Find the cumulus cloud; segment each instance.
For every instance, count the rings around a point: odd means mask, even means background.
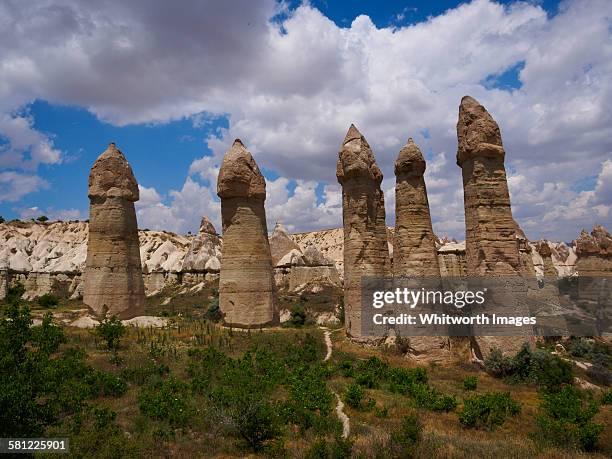
[[[250,2],[184,1],[179,9],[162,0],[150,1],[145,8],[137,2],[79,2],[72,0],[7,1],[0,4],[0,98],[0,113],[12,113],[35,98],[85,107],[101,119],[118,125],[163,122],[184,117],[201,126],[217,116],[228,116],[229,127],[207,140],[213,154],[193,162],[182,189],[165,194],[146,188],[137,212],[142,225],[178,230],[195,229],[201,212],[218,222],[219,206],[215,196],[216,175],[222,155],[235,137],[241,137],[261,166],[281,176],[268,182],[268,219],[280,219],[295,231],[342,224],[334,169],[338,148],[350,123],[354,121],[372,146],[386,178],[383,183],[391,225],[394,203],[392,163],[407,137],[413,136],[429,160],[426,178],[435,232],[462,238],[464,229],[461,171],[455,164],[457,106],[464,93],[477,97],[499,122],[503,135],[515,215],[532,239],[545,235],[565,239],[596,220],[609,225],[609,167],[604,164],[612,151],[612,76],[611,3],[606,0],[567,0],[553,18],[533,2],[518,2],[504,6],[489,0],[474,0],[419,23],[401,27],[377,28],[367,16],[358,16],[348,28],[340,28],[308,3],[288,12],[284,22],[270,20],[285,6],[274,1]],[[522,87],[507,91],[490,85],[515,67]],[[594,190],[574,192],[574,184],[594,175],[599,177]],[[316,192],[326,190],[321,200]],[[580,203],[590,203],[579,212]]]
[[[136,209],[139,227],[160,230],[167,230],[179,233],[183,233],[199,228],[200,219],[204,215],[208,216],[219,232],[220,230],[220,204],[209,188],[188,177],[181,190],[171,190],[167,196],[160,195],[154,187],[148,188],[140,185],[140,199],[136,204]]]
[[[49,184],[46,181],[35,175],[24,174],[11,171],[7,171],[5,172],[0,172],[0,202],[8,201],[9,202],[15,202],[19,200],[24,196],[40,189],[48,188]]]

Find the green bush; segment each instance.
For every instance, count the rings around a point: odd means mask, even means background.
[[[573,373],[571,364],[544,349],[533,350],[525,343],[514,357],[504,356],[499,348],[493,348],[485,361],[485,367],[490,374],[497,377],[503,377],[509,382],[516,382],[529,381],[533,382],[547,391],[558,391],[564,385],[573,383]]]
[[[138,385],[142,385],[149,382],[153,377],[161,377],[170,372],[170,370],[168,366],[164,364],[155,362],[154,360],[148,360],[142,364],[132,367],[123,369],[121,373],[122,378]]]
[[[303,326],[306,324],[307,318],[306,312],[303,304],[300,303],[293,306],[290,312],[290,318],[286,325],[298,328]]]
[[[351,383],[346,386],[342,399],[349,406],[353,408],[358,409],[361,405],[364,395],[364,390],[360,384]]]
[[[37,301],[40,307],[44,308],[48,308],[55,307],[59,304],[59,300],[55,295],[48,293],[41,296],[37,299]]]
[[[608,390],[602,394],[601,399],[601,404],[604,405],[612,405],[612,390]]]
[[[389,387],[392,392],[404,394],[408,394],[413,384],[428,384],[428,378],[426,369],[421,367],[412,369],[400,368],[391,368],[388,372]]]
[[[352,457],[352,441],[336,436],[333,442],[329,442],[322,438],[318,438],[305,453],[305,459],[347,459]]]
[[[469,391],[473,391],[477,389],[478,377],[476,376],[467,376],[463,381],[463,386],[464,390]]]
[[[544,442],[571,449],[579,449],[591,451],[596,448],[598,437],[605,426],[591,422],[598,411],[598,406],[595,400],[586,396],[580,389],[568,385],[556,393],[543,394],[540,409],[540,415],[536,418],[539,431],[536,438]]]
[[[459,413],[459,420],[464,426],[472,428],[484,428],[488,430],[493,430],[504,423],[508,415],[517,415],[520,411],[520,405],[511,398],[509,393],[492,392],[473,396],[464,400],[464,404],[462,409]]]
[[[170,377],[164,380],[141,390],[138,396],[138,402],[140,410],[145,416],[156,419],[163,420],[167,420],[172,426],[181,426],[186,424],[192,414],[192,410],[189,397],[189,388],[187,384],[172,377]]]
[[[36,218],[37,221],[43,223],[48,221],[50,219],[47,216],[43,215],[40,216]]]
[[[422,383],[414,383],[411,387],[409,393],[414,399],[416,406],[422,408],[432,411],[442,411],[446,412],[453,411],[456,407],[458,402],[455,397],[441,393],[436,389]]]
[[[490,352],[484,363],[486,368],[487,372],[496,377],[502,378],[508,376],[512,374],[514,370],[514,363],[512,358],[508,356],[504,356],[500,348],[493,348]]]
[[[538,349],[532,353],[530,374],[533,381],[547,391],[559,391],[563,385],[572,384],[573,380],[573,372],[571,363],[564,360],[542,349]]]
[[[228,359],[219,374],[217,382],[208,395],[217,413],[220,426],[244,441],[249,448],[254,451],[260,451],[265,443],[277,437],[279,430],[279,417],[269,398],[273,390],[287,377],[284,365],[276,355],[266,351],[254,350],[246,353],[242,358],[234,360]]]
[[[219,304],[219,300],[218,296],[214,296],[211,300],[205,314],[205,318],[213,322],[219,322],[223,319],[223,315],[220,309]]]
[[[109,350],[115,350],[119,347],[120,339],[126,332],[126,328],[120,320],[115,316],[109,319],[107,318],[101,321],[95,328],[95,333],[106,342],[106,345]]]
[[[17,299],[7,307],[3,316],[0,320],[0,436],[5,437],[38,437],[43,435],[45,428],[63,418],[73,415],[76,420],[86,405],[86,401],[101,396],[120,396],[126,391],[125,383],[115,376],[93,368],[85,363],[85,351],[71,348],[60,351],[60,346],[66,341],[62,328],[52,324],[50,313],[45,316],[41,325],[30,327],[31,321],[29,309],[20,305]]]
[[[5,297],[5,302],[9,304],[14,304],[20,301],[25,292],[25,286],[21,283],[16,283],[16,284],[8,288]]]
[[[381,382],[386,378],[388,369],[389,368],[388,363],[383,361],[377,357],[373,356],[365,360],[358,363],[353,373],[356,381],[360,385],[367,388],[378,388]]]
[[[395,458],[403,458],[412,457],[415,453],[416,447],[421,438],[423,427],[416,415],[412,414],[404,417],[399,428],[391,433],[389,445],[389,456]]]

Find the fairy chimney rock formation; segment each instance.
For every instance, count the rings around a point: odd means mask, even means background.
[[[362,276],[385,277],[390,274],[384,201],[384,195],[381,189],[382,175],[368,142],[355,126],[351,125],[340,149],[336,173],[338,181],[342,185],[343,205],[344,252],[344,290],[345,326],[347,335],[356,338],[362,338],[362,323],[361,280]]]
[[[223,251],[221,261],[219,292],[219,305],[227,325],[246,328],[261,326],[277,322],[274,277],[264,207],[266,192],[265,180],[251,154],[238,138],[225,154],[218,176],[217,193],[221,200],[221,205],[223,232]]]
[[[607,305],[612,295],[612,287],[608,278],[612,276],[612,237],[603,225],[595,225],[590,234],[583,230],[580,236],[575,243],[577,259],[576,264],[576,270],[578,274],[579,284],[579,296],[581,300],[598,301],[604,301]]]
[[[395,164],[396,186],[396,220],[394,236],[393,270],[394,276],[440,277],[440,272],[437,255],[435,237],[433,232],[425,182],[423,176],[426,166],[422,153],[411,137],[401,150]]]
[[[466,232],[466,259],[468,276],[491,274],[516,274],[522,271],[516,237],[516,224],[513,219],[511,208],[504,161],[505,154],[498,125],[484,107],[470,96],[465,96],[461,102],[457,126],[458,142],[457,164],[462,168],[463,179]]]
[[[221,248],[221,241],[212,222],[204,216],[201,221],[198,234],[193,238],[181,266],[181,271],[186,272],[203,272],[214,273],[219,271],[220,264],[219,259],[221,255],[220,246]]]
[[[139,199],[139,189],[131,168],[123,154],[112,142],[105,152],[101,154],[95,162],[90,172],[88,194],[90,201],[89,234],[84,281],[84,292],[83,301],[99,317],[116,315],[123,320],[144,314],[144,305],[145,295],[141,264],[137,223],[134,202]]]
[[[464,196],[466,235],[466,273],[468,277],[505,277],[507,283],[517,284],[511,288],[518,294],[528,288],[519,277],[525,274],[517,239],[517,225],[513,219],[504,163],[505,155],[499,126],[483,106],[471,96],[464,96],[461,101],[457,126],[458,144],[457,163],[462,169]],[[472,348],[476,358],[485,358],[493,347],[497,347],[511,354],[519,350],[523,342],[529,341],[529,337],[478,336],[473,339]],[[512,308],[514,313],[521,314],[519,295],[508,298],[501,296],[497,301],[497,305],[503,305],[507,308]]]
[[[544,277],[548,277],[556,279],[558,274],[552,260],[552,251],[550,247],[546,241],[541,241],[536,245],[536,249],[539,255],[541,256],[543,264],[543,273]]]
[[[201,218],[201,221],[199,231],[199,233],[204,234],[217,235],[217,233],[215,228],[212,222],[205,216]]]

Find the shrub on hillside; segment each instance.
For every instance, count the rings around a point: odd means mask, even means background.
[[[40,307],[44,308],[48,308],[55,307],[59,304],[59,299],[54,295],[50,293],[46,293],[38,298],[37,301]]]
[[[469,391],[473,391],[477,389],[478,377],[476,376],[467,376],[463,381],[463,386],[464,390]]]
[[[121,337],[126,333],[126,328],[120,320],[115,316],[109,319],[107,318],[101,321],[95,328],[95,333],[105,341],[106,345],[109,350],[116,350],[119,346]]]
[[[376,356],[372,356],[365,360],[358,363],[355,368],[354,375],[356,382],[360,385],[367,388],[378,388],[382,381],[386,379],[389,366],[388,363],[383,361]]]
[[[299,328],[305,325],[307,321],[307,317],[305,309],[303,303],[298,303],[291,308],[290,314],[290,318],[286,324],[288,326]]]
[[[205,313],[205,318],[213,322],[219,322],[223,319],[223,315],[220,309],[219,304],[219,300],[218,296],[212,298],[207,309]]]
[[[420,383],[416,383],[411,386],[409,393],[413,398],[417,407],[423,408],[432,411],[441,411],[448,412],[454,410],[458,403],[455,397],[442,393],[426,384]]]
[[[189,396],[189,388],[187,384],[172,377],[166,379],[141,390],[138,396],[138,402],[140,410],[143,414],[151,418],[162,420],[167,420],[172,426],[180,426],[185,425],[193,413]]]
[[[21,283],[16,283],[8,288],[5,297],[5,302],[9,304],[13,304],[20,301],[25,292],[25,286]]]
[[[604,427],[603,425],[592,422],[593,417],[598,413],[598,403],[574,386],[565,386],[557,393],[543,394],[540,409],[540,414],[537,418],[538,431],[537,438],[544,442],[571,449],[581,449],[592,452],[596,447],[598,438]]]
[[[389,446],[389,456],[393,458],[405,458],[414,456],[416,447],[421,438],[422,431],[423,427],[419,420],[414,413],[403,418],[400,426],[398,429],[391,432]]]
[[[72,348],[60,352],[60,347],[66,340],[62,329],[52,324],[51,315],[47,314],[40,326],[30,326],[31,320],[28,308],[21,306],[17,301],[9,305],[0,321],[0,437],[39,437],[43,435],[45,427],[56,422],[60,416],[64,417],[72,415],[78,417],[87,404],[87,400],[102,396],[118,396],[123,394],[126,388],[124,382],[111,374],[95,369],[85,363],[85,351]]]
[[[572,367],[570,363],[543,349],[533,350],[525,343],[514,357],[502,356],[502,351],[497,348],[492,349],[485,362],[485,367],[490,374],[497,377],[503,377],[509,382],[531,381],[548,391],[557,391],[564,385],[572,383],[573,379]]]
[[[361,385],[353,383],[346,385],[346,387],[342,398],[345,403],[352,408],[358,409],[361,405],[362,401],[364,397],[364,390]]]
[[[464,404],[462,409],[459,413],[459,419],[462,425],[472,428],[484,428],[488,430],[493,430],[498,426],[503,424],[508,416],[520,413],[520,405],[511,398],[509,393],[492,392],[485,394],[472,396],[464,400]]]
[[[388,372],[389,387],[391,391],[397,393],[408,394],[413,384],[428,384],[428,378],[426,370],[422,367],[418,367],[413,369],[399,368],[391,368]]]

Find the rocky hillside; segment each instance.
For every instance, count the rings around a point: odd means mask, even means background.
[[[54,281],[47,279],[41,287],[34,274],[63,275],[72,280],[79,277],[85,265],[87,252],[88,224],[81,221],[44,223],[13,221],[0,224],[0,272],[21,274],[23,282],[29,280],[38,295],[49,287],[45,284]],[[148,294],[157,291],[170,281],[200,283],[208,276],[215,276],[219,272],[222,240],[208,219],[203,219],[199,233],[195,235],[178,235],[170,232],[143,230],[139,231],[141,258]],[[307,267],[335,266],[340,280],[343,272],[343,232],[341,228],[323,230],[290,235],[279,225],[270,236],[279,282],[289,285],[290,267],[295,266],[304,267],[298,277],[303,280]],[[463,242],[442,239],[438,241],[438,253],[443,275],[460,275],[464,266],[465,246]],[[552,262],[560,277],[575,275],[577,258],[575,247],[562,242],[543,241],[550,247]],[[540,276],[543,272],[543,260],[537,250],[538,241],[530,242],[534,267]],[[78,283],[69,288],[71,296],[78,288]],[[392,255],[392,231],[389,231],[390,251]],[[322,275],[319,268],[317,275]]]
[[[10,270],[16,272],[79,273],[84,269],[87,251],[88,223],[80,221],[44,223],[13,221],[0,224],[0,270]],[[141,259],[145,273],[155,272],[218,271],[222,241],[209,221],[204,218],[198,235],[179,235],[165,231],[139,230]],[[331,260],[342,272],[343,256],[343,232],[341,228],[322,230],[289,235],[303,253],[310,247],[316,248],[325,258]],[[561,242],[545,241],[551,249],[553,262],[561,277],[575,274],[576,253],[574,246]],[[466,249],[464,243],[443,239],[438,241],[438,253],[462,252]],[[538,241],[529,243],[533,251],[533,260],[537,271],[542,265],[542,259],[535,248]],[[282,261],[282,265],[290,264],[287,259]]]

